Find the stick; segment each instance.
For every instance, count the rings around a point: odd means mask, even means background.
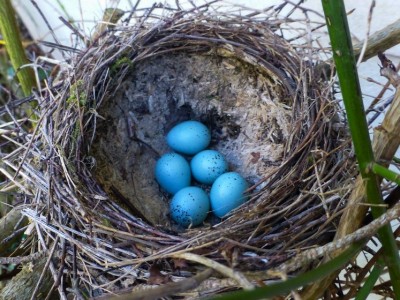
[[[109,295],[93,298],[93,300],[107,299],[112,300],[147,300],[158,299],[163,297],[167,297],[175,294],[184,292],[195,288],[198,286],[213,273],[213,269],[207,269],[190,278],[184,279],[180,281],[166,284],[158,286],[154,288],[148,288],[141,290],[134,289],[131,293],[110,298]]]
[[[6,264],[13,264],[18,265],[24,263],[31,262],[35,262],[43,257],[44,257],[49,253],[46,251],[40,251],[42,252],[37,252],[26,256],[8,257],[0,257],[0,263],[1,265]]]
[[[306,265],[318,258],[324,256],[328,256],[336,251],[341,249],[345,249],[352,244],[356,242],[361,241],[374,235],[378,230],[378,229],[396,219],[400,216],[400,203],[397,203],[396,205],[378,218],[374,220],[369,224],[359,229],[354,232],[320,247],[304,251],[288,262],[284,264],[279,267],[279,271],[283,273],[289,273],[298,269],[301,267]]]
[[[242,274],[228,267],[203,256],[191,253],[181,253],[179,254],[172,254],[171,256],[175,258],[186,259],[184,260],[193,261],[202,264],[208,267],[212,268],[216,271],[224,275],[237,281],[240,286],[246,290],[253,289],[254,285]]]
[[[371,35],[368,40],[368,45],[361,61],[365,61],[372,57],[376,56],[380,52],[382,52],[400,43],[400,19]],[[364,41],[361,41],[353,46],[354,53],[357,59],[361,52],[362,48],[364,44]]]

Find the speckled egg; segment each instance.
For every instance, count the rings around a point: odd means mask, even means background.
[[[160,186],[169,193],[174,194],[183,188],[189,186],[191,181],[191,173],[189,164],[184,157],[176,153],[166,153],[157,161],[155,169],[155,177]]]
[[[210,209],[210,203],[209,198],[206,192],[198,187],[190,186],[182,189],[175,194],[171,201],[170,206],[170,213],[173,220],[180,225],[184,227],[195,226],[202,224],[206,217]]]
[[[193,177],[199,182],[205,184],[211,184],[221,175],[227,171],[228,165],[222,154],[217,151],[213,150],[203,150],[195,155],[191,160],[190,165]]]
[[[211,209],[214,214],[219,217],[223,217],[227,214],[232,210],[243,204],[247,199],[247,197],[244,193],[248,186],[246,180],[239,174],[235,172],[229,172],[223,174],[216,179],[211,188],[210,195]]]
[[[204,149],[209,145],[211,138],[211,134],[208,128],[203,124],[197,121],[186,121],[177,125],[171,129],[167,135],[167,142],[170,147],[174,150],[180,153],[188,155],[194,155]]]

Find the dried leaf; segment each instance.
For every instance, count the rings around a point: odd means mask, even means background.
[[[161,273],[161,264],[156,263],[152,265],[149,270],[150,275],[148,280],[148,284],[153,284],[155,285],[164,284],[170,281],[170,277]]]
[[[184,269],[188,267],[187,261],[183,259],[174,258],[172,261],[174,265],[174,269],[180,269],[178,270]]]

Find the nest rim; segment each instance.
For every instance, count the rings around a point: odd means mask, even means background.
[[[333,81],[324,82],[315,65],[311,64],[296,48],[275,33],[280,27],[270,20],[263,21],[240,19],[235,15],[224,14],[225,20],[208,13],[206,7],[195,10],[174,12],[158,22],[145,22],[150,18],[152,10],[137,20],[137,24],[107,32],[85,51],[78,56],[73,64],[75,71],[66,75],[65,83],[56,88],[57,93],[48,93],[39,100],[42,123],[38,127],[44,133],[54,130],[52,138],[40,132],[35,139],[40,142],[44,153],[52,153],[51,163],[45,162],[45,172],[35,171],[36,197],[40,196],[43,206],[45,193],[55,199],[56,211],[61,211],[75,219],[79,229],[73,230],[66,224],[61,226],[62,230],[45,229],[51,234],[60,235],[83,250],[93,267],[97,264],[122,270],[110,276],[118,277],[125,271],[127,266],[137,265],[129,271],[136,276],[141,272],[149,272],[148,264],[171,258],[191,259],[185,254],[206,251],[210,260],[247,272],[256,271],[278,266],[292,257],[300,248],[309,247],[317,242],[321,235],[315,227],[319,225],[332,230],[327,224],[330,219],[340,216],[348,190],[340,191],[340,195],[334,194],[336,187],[342,185],[346,174],[355,172],[350,147],[346,141],[347,133],[338,131],[334,127],[339,121],[337,104],[333,97]],[[282,85],[284,104],[293,107],[294,130],[287,144],[285,161],[271,178],[265,178],[264,187],[253,194],[252,199],[228,218],[211,228],[202,227],[190,229],[182,233],[169,232],[148,224],[111,201],[92,176],[90,171],[91,163],[85,156],[89,146],[84,141],[87,132],[91,132],[91,141],[95,136],[96,110],[109,95],[109,87],[119,87],[131,65],[154,56],[174,51],[203,52],[215,51],[221,57],[233,57],[253,66]],[[128,251],[123,248],[117,256],[108,251],[106,255],[98,254],[96,247],[83,240],[93,235],[88,233],[89,227],[103,249],[110,249],[114,246],[106,241],[108,237],[122,242],[133,241],[141,246],[141,250]],[[238,246],[242,252],[256,253],[255,263],[251,261],[251,257],[242,257],[247,266],[241,269],[233,259],[232,250]],[[292,197],[288,195],[297,189],[294,178],[305,178],[298,174],[307,174],[314,179],[301,186],[303,191]],[[260,247],[279,237],[278,231],[285,229],[286,245],[274,247]],[[43,227],[46,222],[34,210],[25,209],[24,213]],[[271,226],[266,223],[291,209],[292,213],[286,222],[273,222]],[[80,94],[91,95],[89,110],[79,103]],[[264,215],[264,211],[274,202],[262,198],[281,199],[273,204],[277,209],[271,214]],[[130,62],[122,62],[115,71],[110,67],[126,56],[128,50]],[[68,106],[67,101],[76,89],[77,105]],[[32,172],[30,163],[24,162],[21,166],[21,173]],[[337,137],[337,142],[333,145],[326,139],[326,133]],[[55,220],[57,216],[48,211],[49,220]],[[192,256],[192,262],[206,266],[205,261],[196,261]],[[310,221],[305,217],[318,213],[319,214]],[[270,233],[263,235],[259,233],[269,227]],[[312,239],[311,244],[303,244],[304,239]],[[313,201],[302,203],[308,197],[313,197]],[[229,255],[218,253],[222,247]],[[110,72],[115,72],[114,79],[110,79]],[[248,284],[243,280],[239,283],[244,287]],[[253,213],[249,215],[248,210],[251,204]],[[27,181],[28,191],[33,183]],[[273,192],[263,194],[267,189]],[[333,169],[326,171],[327,165]],[[304,230],[305,225],[310,231]]]

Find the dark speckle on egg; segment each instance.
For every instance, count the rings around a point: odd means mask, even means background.
[[[217,217],[223,217],[232,210],[239,206],[245,202],[247,198],[244,193],[248,186],[244,178],[237,173],[233,172],[229,172],[222,175],[215,181],[211,188],[210,195],[211,206],[212,210]]]
[[[171,201],[170,206],[171,217],[180,225],[184,227],[200,225],[206,217],[210,209],[210,204],[208,196],[205,191],[198,187],[189,186],[181,190],[173,197]]]
[[[204,150],[195,155],[192,159],[190,164],[193,177],[200,183],[207,184],[211,185],[215,180],[219,176],[227,171],[228,165],[226,161],[222,155],[218,152],[214,150]]]

